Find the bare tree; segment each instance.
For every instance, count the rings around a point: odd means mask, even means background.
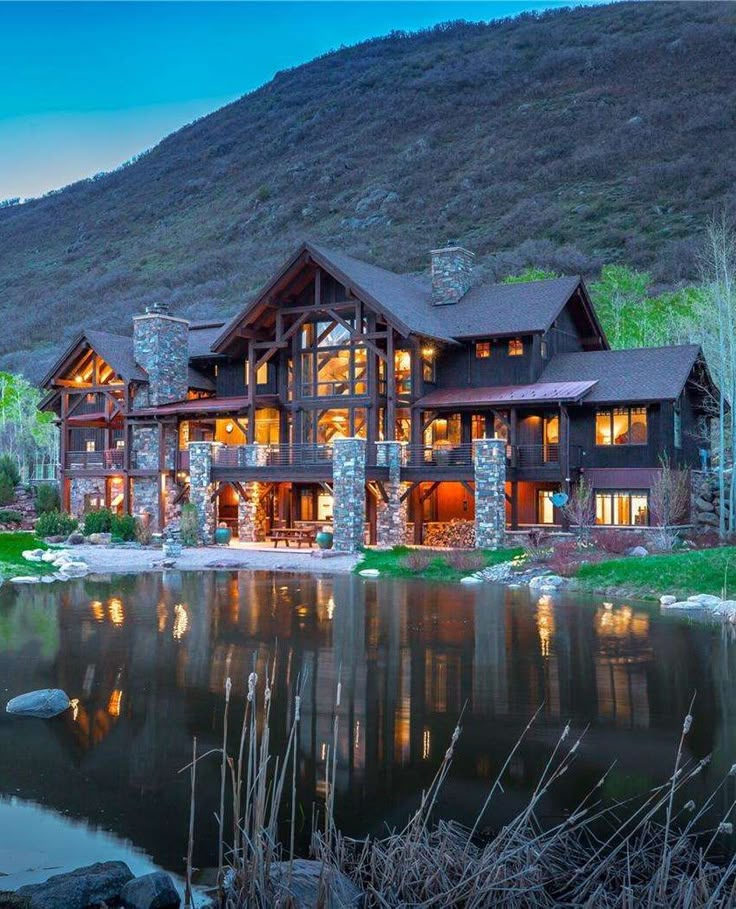
[[[652,524],[656,529],[654,537],[657,548],[666,551],[673,548],[678,538],[677,525],[683,523],[687,516],[690,504],[691,488],[689,471],[672,467],[667,457],[663,456],[660,460],[660,470],[650,489],[649,502],[649,511]]]
[[[568,501],[562,509],[564,515],[576,529],[578,537],[583,538],[595,520],[596,515],[595,498],[592,486],[582,477],[571,491]]]

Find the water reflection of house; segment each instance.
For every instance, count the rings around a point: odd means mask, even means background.
[[[598,647],[595,656],[596,684],[598,699],[598,719],[611,720],[617,725],[649,728],[650,723],[650,712],[647,669],[655,658],[649,638],[650,623],[648,614],[627,605],[615,607],[611,604],[605,604],[595,615],[594,624],[598,640]]]

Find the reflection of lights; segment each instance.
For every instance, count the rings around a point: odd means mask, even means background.
[[[176,604],[174,607],[174,620],[172,633],[175,640],[180,640],[187,632],[189,624],[188,614],[184,605],[182,604]]]
[[[647,636],[649,631],[649,616],[643,612],[634,612],[630,606],[624,605],[615,610],[611,604],[604,604],[605,608],[597,611],[595,618],[595,624],[596,632],[601,636],[605,636],[622,638],[631,636],[643,638]]]
[[[422,759],[425,760],[429,759],[431,751],[431,734],[429,729],[425,728],[423,731],[422,746]]]
[[[551,596],[545,595],[539,597],[537,605],[537,613],[536,620],[540,642],[541,653],[543,657],[548,657],[550,653],[550,643],[555,631],[555,624],[552,600]]]
[[[325,761],[327,757],[327,749],[328,747],[326,742],[323,742],[321,746],[320,756],[320,760]]]
[[[123,603],[119,598],[113,597],[108,602],[109,615],[113,624],[117,626],[122,625],[124,621],[124,616]]]
[[[94,619],[98,622],[102,622],[104,619],[104,611],[102,603],[99,601],[91,601],[90,606]]]
[[[306,617],[309,613],[309,609],[305,606],[301,606],[296,609],[296,611],[297,615],[301,617]]]
[[[86,669],[82,689],[86,697],[90,696],[95,675],[95,664],[89,664]]]
[[[157,605],[157,621],[158,633],[162,633],[166,627],[168,616],[167,609],[165,603],[159,602]]]
[[[76,721],[79,714],[79,699],[74,698],[70,700],[70,705],[72,712],[73,721]]]
[[[111,693],[107,709],[108,714],[112,717],[119,717],[120,713],[122,696],[123,693],[121,689],[115,689]]]
[[[334,614],[335,604],[333,597],[330,597],[328,600],[326,609],[327,613],[327,619],[332,620]]]
[[[360,720],[356,720],[355,727],[355,749],[358,750],[360,743]]]

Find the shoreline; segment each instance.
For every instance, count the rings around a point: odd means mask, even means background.
[[[160,548],[127,548],[123,546],[91,545],[84,544],[67,548],[75,555],[87,562],[90,574],[127,574],[148,571],[178,570],[183,571],[252,570],[296,572],[305,572],[315,574],[349,574],[360,560],[360,555],[345,554],[322,558],[311,555],[315,550],[249,548],[238,546],[206,546],[182,549],[181,554],[170,564],[164,565],[164,554]]]

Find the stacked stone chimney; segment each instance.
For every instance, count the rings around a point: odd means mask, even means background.
[[[445,305],[457,303],[470,288],[472,280],[472,273],[474,254],[459,246],[449,246],[441,249],[432,250],[431,257],[432,291],[433,303],[437,305]]]
[[[148,374],[148,385],[147,394],[139,394],[136,399],[136,407],[155,406],[185,399],[188,391],[188,321],[171,315],[166,304],[157,304],[148,308],[145,314],[133,318],[133,343],[135,360]]]

